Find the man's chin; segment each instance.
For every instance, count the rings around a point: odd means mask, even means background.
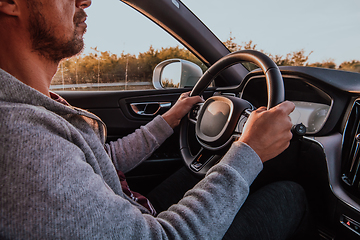
[[[56,60],[59,61],[60,61],[65,58],[69,58],[79,54],[84,50],[84,42],[83,35],[85,31],[84,31],[80,34],[75,33],[72,40],[66,43],[60,48],[57,49],[59,50],[58,52]]]
[[[62,48],[55,49],[55,48],[50,50],[44,54],[41,54],[44,56],[54,63],[59,63],[61,60],[72,57],[79,54],[83,51],[84,47],[84,42],[82,37],[78,39],[74,39],[66,44],[62,46]]]

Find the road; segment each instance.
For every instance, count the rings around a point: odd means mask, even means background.
[[[118,82],[116,83],[91,83],[75,84],[55,85],[51,85],[50,88],[52,90],[72,89],[76,89],[83,88],[81,89],[87,88],[91,88],[110,87],[129,86],[148,86],[153,84],[150,82],[129,82],[126,84],[123,82]]]

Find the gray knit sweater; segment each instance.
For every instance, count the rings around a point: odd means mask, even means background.
[[[207,176],[191,190],[187,192],[181,201],[155,217],[148,214],[146,209],[131,200],[123,193],[115,168],[126,172],[145,160],[173,131],[162,118],[158,117],[148,124],[127,137],[107,145],[108,155],[104,148],[106,133],[106,129],[102,121],[92,114],[83,110],[66,106],[53,100],[24,84],[0,69],[0,239],[221,239],[248,195],[250,185],[262,168],[262,163],[254,151],[245,144],[235,143],[221,161],[208,172]]]

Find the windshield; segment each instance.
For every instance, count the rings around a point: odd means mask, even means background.
[[[220,40],[231,51],[246,49],[255,49],[263,52],[270,56],[279,66],[304,66],[321,67],[360,72],[360,49],[357,45],[360,41],[360,32],[357,28],[360,24],[360,1],[356,0],[332,1],[319,0],[315,1],[310,0],[298,1],[277,0],[273,1],[261,0],[257,1],[255,7],[253,2],[226,0],[221,1],[209,0],[182,0],[194,13]],[[167,59],[178,58],[190,61],[200,66],[204,72],[207,67],[183,46],[161,28],[122,2],[110,0],[93,1],[91,8],[87,9],[88,19],[88,30],[84,37],[85,47],[83,53],[70,59],[66,59],[60,64],[51,86],[52,90],[130,90],[153,89],[152,80],[152,74],[156,65]],[[249,71],[258,67],[247,63],[243,63]],[[175,4],[177,0],[171,0]]]
[[[360,40],[360,0],[333,1],[321,0],[307,0],[299,1],[277,0],[272,1],[264,0],[256,1],[255,6],[253,1],[240,1],[226,0],[220,1],[210,0],[182,0],[217,36],[232,51],[243,49],[254,49],[259,50],[267,54],[280,66],[308,66],[329,68],[360,72],[360,49],[358,44]]]

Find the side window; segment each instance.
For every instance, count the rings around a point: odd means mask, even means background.
[[[192,54],[166,32],[144,16],[125,4],[119,1],[107,0],[93,1],[92,6],[86,10],[88,17],[86,22],[88,26],[87,31],[84,37],[85,46],[84,51],[80,54],[71,58],[63,60],[59,66],[58,70],[52,81],[51,89],[56,91],[67,90],[82,90],[86,91],[109,90],[133,90],[154,89],[152,78],[154,68],[162,61],[176,58],[190,61],[205,69],[204,65]]]

